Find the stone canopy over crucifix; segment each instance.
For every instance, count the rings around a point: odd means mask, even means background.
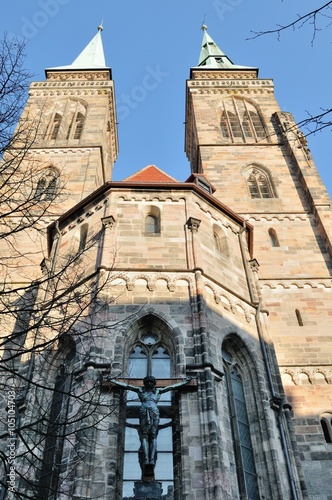
[[[137,428],[141,444],[139,452],[142,456],[140,463],[142,471],[142,481],[154,481],[154,469],[157,457],[157,438],[159,427],[159,410],[157,405],[163,393],[183,388],[186,386],[196,387],[196,380],[191,377],[187,377],[183,379],[177,379],[175,383],[169,384],[170,380],[166,379],[157,381],[154,376],[148,376],[141,380],[137,379],[128,384],[122,379],[115,378],[108,376],[104,381],[103,385],[115,386],[125,390],[136,392],[141,403],[139,414],[139,425]]]

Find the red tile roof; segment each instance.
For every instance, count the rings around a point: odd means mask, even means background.
[[[132,175],[123,180],[126,182],[142,182],[149,183],[178,182],[178,181],[164,172],[154,165],[149,165]]]

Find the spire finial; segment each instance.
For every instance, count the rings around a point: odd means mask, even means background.
[[[103,18],[102,20],[99,26],[98,25],[98,30],[99,32],[103,31],[104,27],[103,29]]]
[[[203,18],[201,28],[203,31],[207,31],[207,27],[205,23],[206,13],[205,13]]]

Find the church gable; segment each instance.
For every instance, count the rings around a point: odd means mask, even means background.
[[[132,175],[123,180],[126,182],[137,182],[154,183],[173,182],[171,183],[178,182],[174,178],[170,176],[154,165],[149,165]]]

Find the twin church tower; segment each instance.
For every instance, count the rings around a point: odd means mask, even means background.
[[[29,369],[30,384],[20,422],[31,438],[31,423],[38,420],[36,400],[49,411],[48,426],[26,465],[29,437],[16,445],[26,471],[17,481],[33,498],[118,500],[130,498],[176,500],[325,500],[331,499],[332,437],[332,220],[331,201],[314,164],[306,140],[290,113],[279,110],[272,80],[258,77],[258,68],[237,65],[222,52],[203,26],[204,35],[198,66],[192,67],[186,86],[185,149],[192,171],[182,183],[151,164],[120,182],[112,182],[112,170],[118,151],[115,94],[111,70],[105,63],[100,30],[71,65],[46,69],[46,81],[32,83],[25,113],[42,116],[38,136],[29,154],[38,164],[37,199],[47,200],[60,185],[61,193],[51,206],[52,212],[39,218],[46,238],[39,243],[45,272],[59,270],[67,256],[82,252],[74,268],[81,288],[89,284],[90,302],[78,301],[82,311],[72,330],[67,321],[65,338],[32,355],[25,354],[17,371]],[[157,388],[179,383],[178,389],[163,394],[158,405],[157,458],[149,472],[142,462],[141,403],[133,391],[124,391],[110,379],[141,387],[147,375],[155,376]],[[38,279],[39,265],[16,277],[16,283]],[[28,238],[20,243],[31,250],[36,241]],[[83,413],[81,401],[91,398],[91,405]],[[60,334],[56,327],[48,330],[47,338]]]

